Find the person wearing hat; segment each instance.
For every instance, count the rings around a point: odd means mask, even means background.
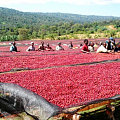
[[[17,52],[17,50],[16,43],[14,42],[12,43],[10,44],[12,44],[10,48],[10,52],[14,52],[13,51]]]
[[[56,47],[56,50],[63,50],[65,49],[61,46],[61,42],[60,41]]]
[[[26,51],[35,51],[34,42],[31,42],[31,47],[30,45]]]
[[[112,49],[115,48],[115,39],[112,37],[110,37],[109,40],[111,41]]]

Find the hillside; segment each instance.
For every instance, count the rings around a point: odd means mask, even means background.
[[[79,15],[75,14],[59,13],[41,13],[23,12],[12,9],[4,8],[0,7],[0,41],[22,40],[31,39],[53,39],[51,40],[60,39],[76,39],[92,38],[92,36],[94,36],[94,38],[107,37],[115,35],[118,35],[118,33],[120,29],[120,17],[106,16],[95,16]],[[79,35],[75,35],[77,34],[82,34],[81,36],[85,36],[83,37],[79,37]],[[101,35],[101,33],[103,33],[102,37]],[[111,25],[113,29],[111,29]],[[90,34],[94,34],[94,35],[90,35]]]
[[[119,19],[120,19],[119,17],[105,16],[94,16],[90,15],[92,16],[82,15],[73,14],[61,13],[36,13],[26,12],[22,12],[12,9],[4,8],[0,7],[0,24],[3,25],[14,25],[12,26],[18,25],[22,25],[20,24],[24,25],[24,24],[28,25],[30,24],[35,25],[46,24],[50,25],[51,24],[55,24],[62,21],[62,22],[66,22],[81,23],[93,22],[108,21]]]
[[[57,19],[53,17],[50,17],[44,14],[40,13],[31,13],[21,12],[16,10],[5,8],[0,8],[0,17],[1,15],[0,20],[0,25],[16,26],[16,25],[20,26],[23,25],[21,26],[26,25],[30,25],[45,24],[50,24],[55,23],[62,20],[62,19],[57,18],[59,19]]]
[[[90,22],[88,23],[97,22],[108,21],[120,19],[119,17],[107,16],[102,16],[88,15],[81,15],[75,14],[61,13],[45,13],[47,16],[60,18],[65,20],[66,21],[71,21],[75,23],[85,23]]]

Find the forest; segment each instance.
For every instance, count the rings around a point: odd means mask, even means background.
[[[120,38],[119,32],[120,30],[120,17],[106,16],[98,16],[90,15],[92,16],[82,15],[73,14],[61,13],[39,13],[23,12],[12,9],[4,8],[0,7],[0,41],[22,40],[39,39],[61,40],[64,39],[74,39],[93,38],[106,38],[110,36],[117,37],[115,38]]]

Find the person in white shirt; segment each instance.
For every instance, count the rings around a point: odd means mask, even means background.
[[[30,45],[26,51],[35,51],[34,42],[31,42],[31,47]]]
[[[102,42],[99,48],[98,48],[96,52],[99,53],[107,53],[108,51],[105,47],[106,45],[104,43],[104,46]]]
[[[92,42],[91,41],[88,47],[88,49],[90,52],[94,52],[94,43]]]
[[[56,46],[56,50],[64,50],[64,49],[61,45],[61,41],[60,43],[59,41],[58,46]]]

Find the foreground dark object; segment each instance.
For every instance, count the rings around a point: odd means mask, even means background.
[[[120,95],[115,96],[115,97],[105,99],[101,99],[89,102],[90,103],[85,103],[82,105],[74,107],[63,109],[48,102],[45,99],[38,95],[26,89],[14,84],[6,83],[0,83],[0,118],[7,118],[9,115],[10,117],[12,116],[13,118],[18,116],[21,117],[22,115],[22,120],[27,120],[29,115],[29,120],[73,120],[115,120],[119,120],[120,118]],[[24,119],[23,116],[27,116],[27,118]]]
[[[4,83],[0,83],[0,94],[1,92],[0,99],[0,107],[1,111],[6,112],[6,114],[10,115],[11,114],[15,114],[23,112],[25,112],[30,115],[35,117],[37,120],[37,118],[41,120],[46,120],[50,117],[54,115],[59,111],[62,110],[58,107],[48,102],[43,98],[32,92],[28,90],[26,90],[26,89],[14,84]]]

